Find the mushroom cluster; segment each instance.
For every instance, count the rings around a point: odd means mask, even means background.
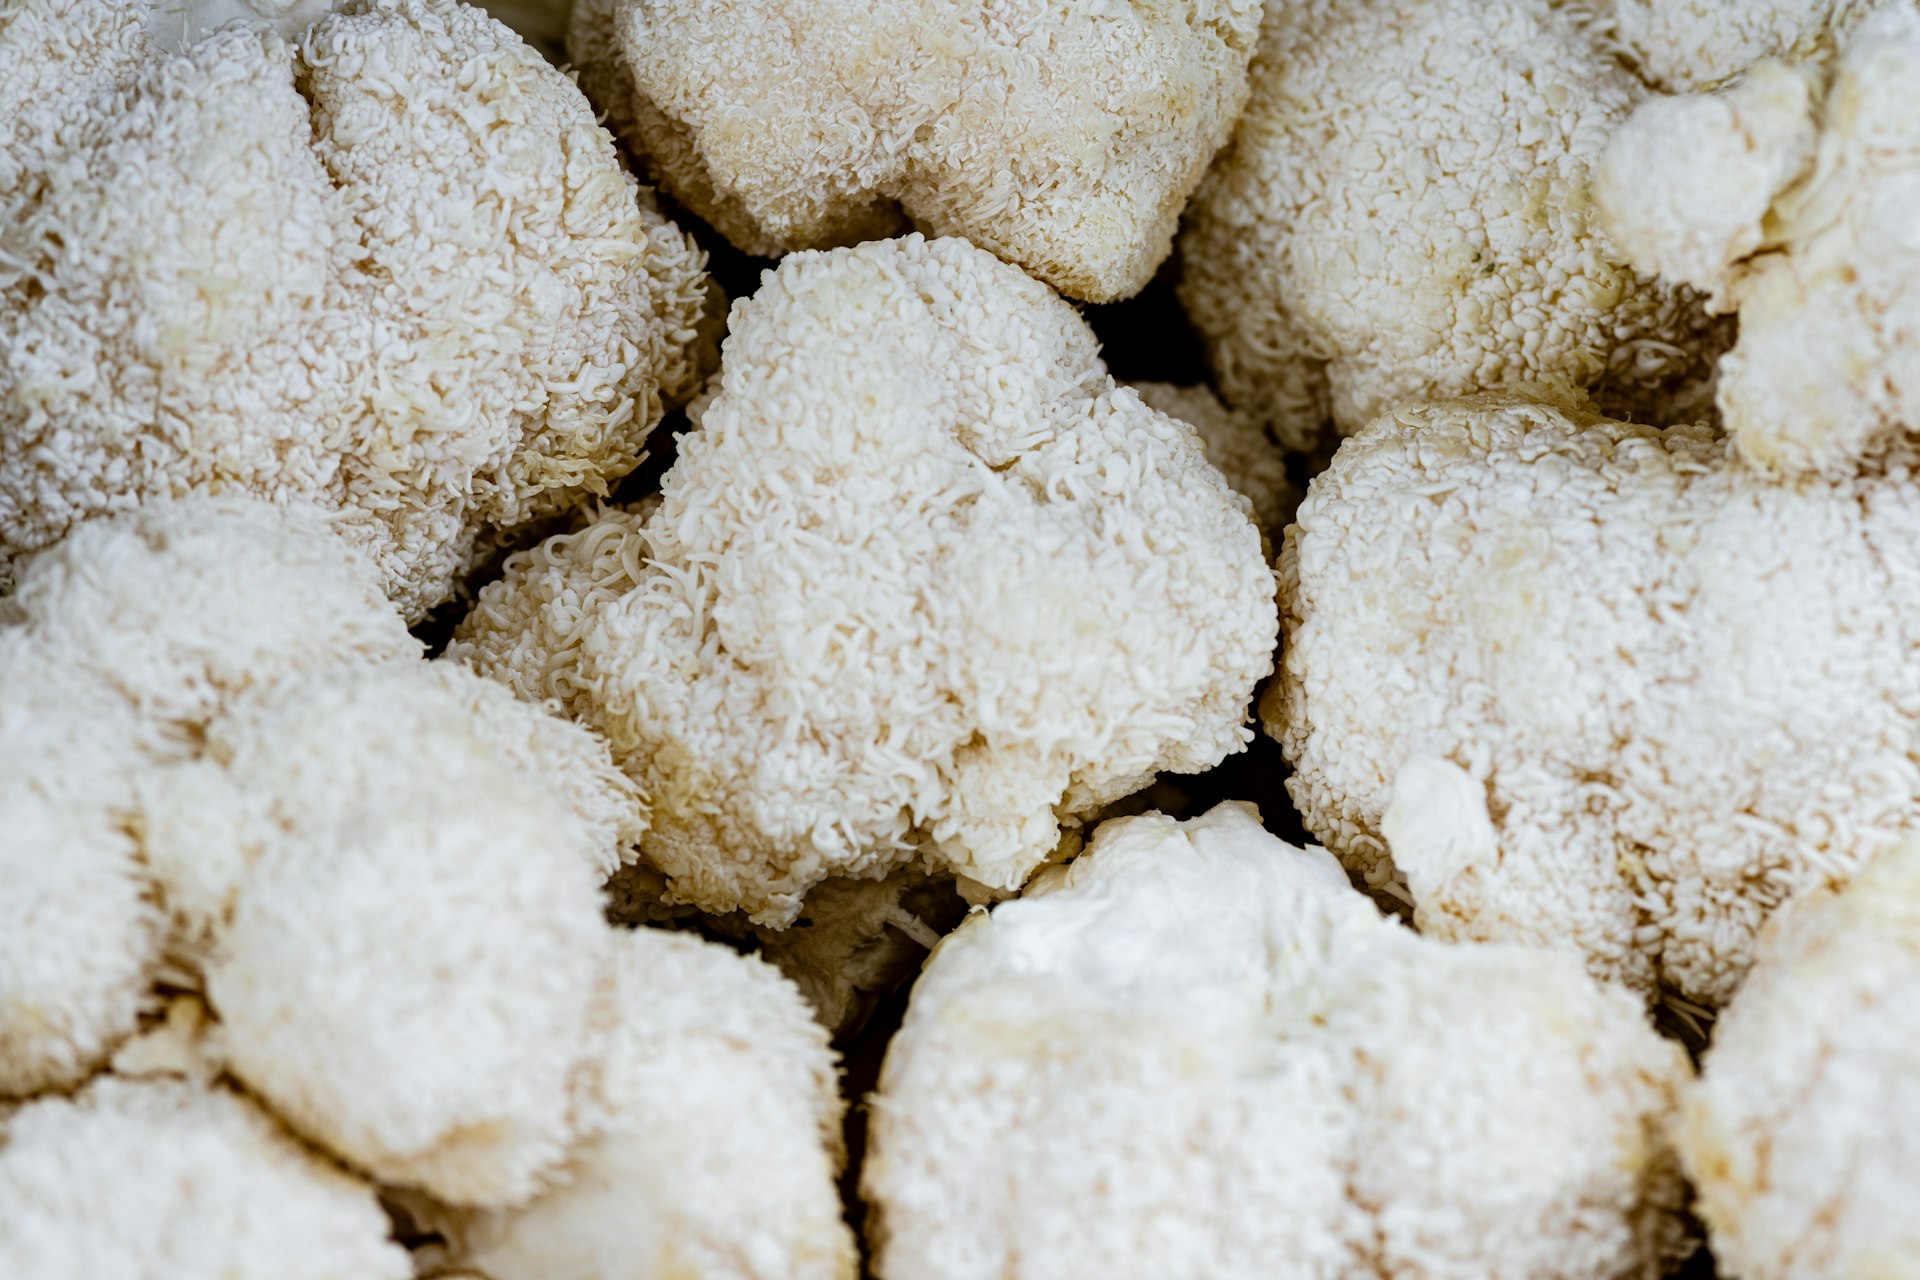
[[[221,0],[0,0],[0,1280],[1815,1280],[1920,1278],[1920,1014],[1920,11],[1911,0]]]

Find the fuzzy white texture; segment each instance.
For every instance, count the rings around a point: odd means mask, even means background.
[[[161,892],[179,947],[188,955],[200,954],[222,932],[255,865],[277,845],[328,821],[344,805],[361,802],[404,804],[411,793],[474,785],[460,770],[438,775],[439,762],[421,760],[446,736],[460,739],[462,753],[489,755],[495,765],[564,804],[565,816],[541,846],[564,847],[602,878],[629,857],[646,825],[634,785],[612,762],[604,743],[589,731],[454,663],[434,662],[367,667],[347,665],[283,683],[259,697],[241,700],[204,726],[197,758],[146,778],[140,806],[144,859]]]
[[[1637,275],[1602,233],[1587,193],[1590,169],[1611,131],[1647,92],[1571,12],[1534,0],[1272,0],[1252,71],[1252,96],[1233,136],[1195,195],[1181,241],[1182,301],[1205,341],[1224,399],[1268,424],[1288,448],[1306,448],[1330,421],[1348,434],[1401,400],[1475,392],[1520,381],[1555,380],[1592,390],[1604,406],[1667,418],[1674,405],[1692,408],[1722,342],[1691,291]]]
[[[454,663],[425,663],[369,564],[315,515],[254,500],[197,498],[88,523],[56,548],[24,561],[18,593],[0,604],[0,1097],[75,1084],[113,1055],[130,1069],[194,1061],[229,1070],[308,1138],[394,1184],[424,1186],[447,1200],[502,1205],[531,1197],[576,1136],[569,1094],[589,1049],[590,1014],[608,942],[597,885],[645,829],[636,788],[591,732]],[[204,985],[218,1022],[193,1036],[148,1034],[122,1049],[159,976]]]
[[[1681,1148],[1721,1274],[1741,1280],[1790,1280],[1811,1275],[1886,1280],[1913,1276],[1920,1256],[1920,1227],[1912,1208],[1920,1199],[1920,1061],[1913,1050],[1920,1041],[1920,848],[1908,843],[1877,858],[1843,891],[1810,893],[1784,909],[1769,926],[1749,977],[1717,1023],[1699,1082],[1685,1098]]]
[[[161,934],[132,831],[127,775],[138,766],[137,754],[121,745],[133,737],[124,707],[42,653],[26,626],[0,627],[0,1099],[74,1085],[93,1072],[119,1042],[134,1031],[160,952]]]
[[[379,561],[387,591],[414,617],[447,596],[484,529],[514,526],[596,496],[634,465],[663,402],[694,391],[706,288],[702,256],[634,184],[575,84],[485,13],[452,0],[350,0],[289,42],[263,25],[239,24],[170,52],[147,34],[148,6],[131,0],[17,0],[0,20],[0,223],[11,230],[0,264],[0,590],[19,555],[50,544],[86,518],[201,489],[310,501],[341,511],[346,531]]]
[[[762,961],[686,934],[643,928],[616,935],[597,1064],[583,1092],[583,1137],[553,1190],[521,1209],[457,1216],[449,1223],[452,1259],[496,1280],[852,1280],[858,1263],[834,1182],[841,1158],[841,1105],[827,1036],[791,983]]]
[[[1791,67],[1768,63],[1718,93],[1649,102],[1610,142],[1595,191],[1604,219],[1635,262],[1712,292],[1720,308],[1739,312],[1739,340],[1720,362],[1716,399],[1723,420],[1746,460],[1772,471],[1840,476],[1920,426],[1920,104],[1920,12],[1903,3],[1866,17],[1851,30],[1834,58]]]
[[[567,831],[581,857],[603,878],[633,859],[648,826],[648,810],[633,780],[614,764],[603,738],[561,714],[558,705],[530,703],[499,683],[479,676],[463,664],[438,660],[421,669],[423,681],[435,690],[418,696],[457,706],[474,734],[502,753],[514,772],[548,790],[565,804],[571,821]]]
[[[159,955],[160,934],[132,839],[103,812],[9,778],[0,781],[0,995],[0,1097],[29,1095],[45,1089],[69,1086],[87,1077],[136,1026]]]
[[[1846,30],[1872,10],[1908,2],[1904,0],[1574,0],[1574,8],[1591,2],[1605,30],[1611,34],[1643,77],[1655,87],[1672,92],[1691,92],[1725,80],[1770,57],[1804,58],[1821,52],[1836,30]],[[1711,185],[1701,182],[1698,189],[1712,191]]]
[[[1612,238],[1641,268],[1712,291],[1715,305],[1730,308],[1728,266],[1754,254],[1766,242],[1768,214],[1775,200],[1813,166],[1818,141],[1816,76],[1769,61],[1719,93],[1649,99],[1614,132],[1595,174],[1594,195]]]
[[[162,955],[161,910],[144,864],[151,827],[142,798],[171,795],[171,767],[196,752],[199,733],[225,702],[295,673],[347,663],[373,665],[418,657],[419,647],[381,593],[373,569],[315,516],[243,501],[204,498],[161,504],[85,526],[62,543],[21,563],[18,590],[0,605],[0,992],[0,1096],[74,1084],[96,1068],[133,1026]]]
[[[1073,297],[1102,302],[1137,292],[1168,253],[1181,209],[1245,102],[1247,67],[1260,21],[1260,0],[1170,0],[1152,5],[993,0],[580,0],[571,19],[569,47],[587,89],[668,190],[742,248],[760,255],[852,243],[899,230],[903,215],[928,234],[965,236]]]
[[[732,314],[719,390],[686,436],[651,514],[614,512],[509,561],[504,580],[484,589],[449,652],[601,729],[653,808],[642,854],[667,877],[672,899],[780,927],[793,921],[809,888],[834,874],[874,879],[913,860],[1002,889],[1016,888],[1058,843],[1060,828],[1147,784],[1156,772],[1205,770],[1246,743],[1246,699],[1270,667],[1275,628],[1272,576],[1244,502],[1205,460],[1194,433],[1111,382],[1086,323],[1048,288],[962,240],[912,237],[789,257]]]
[[[1377,890],[1404,874],[1422,931],[1438,937],[1519,940],[1582,952],[1595,973],[1714,1005],[1737,986],[1766,915],[1797,891],[1844,881],[1864,859],[1920,827],[1920,500],[1914,456],[1900,451],[1844,480],[1769,483],[1706,427],[1633,427],[1543,399],[1490,396],[1403,410],[1348,440],[1305,498],[1280,558],[1284,643],[1280,672],[1260,710],[1296,770],[1287,785],[1310,831]]]
[[[50,656],[119,693],[139,716],[158,725],[197,726],[228,700],[290,675],[350,663],[374,664],[418,659],[422,649],[382,593],[378,576],[344,539],[334,536],[338,523],[311,509],[278,507],[254,499],[198,497],[155,503],[78,529],[61,543],[23,563],[15,590],[5,605]]]
[[[1679,1047],[1658,1037],[1629,993],[1594,982],[1569,958],[1503,946],[1458,946],[1422,939],[1381,915],[1323,850],[1292,848],[1265,832],[1252,806],[1228,804],[1185,824],[1157,814],[1105,823],[1080,859],[1041,878],[1023,898],[975,915],[934,952],[884,1064],[863,1177],[877,1274],[887,1280],[1014,1280],[1021,1277],[1457,1277],[1461,1280],[1651,1276],[1682,1246],[1678,1166],[1661,1135],[1689,1069]]]
[[[0,1125],[0,1275],[17,1280],[203,1280],[213,1277],[275,1277],[279,1280],[404,1280],[413,1273],[406,1251],[388,1239],[388,1224],[372,1189],[304,1149],[250,1102],[233,1092],[174,1081],[128,1081],[104,1076],[73,1097],[49,1097],[27,1104]]]
[[[589,1013],[609,938],[601,914],[591,829],[542,775],[502,748],[468,710],[469,694],[418,669],[398,667],[292,682],[235,709],[210,731],[211,750],[232,790],[231,840],[257,839],[257,848],[209,852],[211,866],[247,868],[205,970],[229,1069],[298,1131],[386,1183],[420,1188],[450,1203],[496,1206],[529,1199],[564,1155],[577,1130],[567,1094],[589,1049]],[[196,901],[220,902],[218,884],[200,888]]]
[[[1206,456],[1236,492],[1249,499],[1254,520],[1270,539],[1277,540],[1303,495],[1288,478],[1284,453],[1253,414],[1227,408],[1206,385],[1183,386],[1156,382],[1129,383],[1148,406],[1194,427]]]

